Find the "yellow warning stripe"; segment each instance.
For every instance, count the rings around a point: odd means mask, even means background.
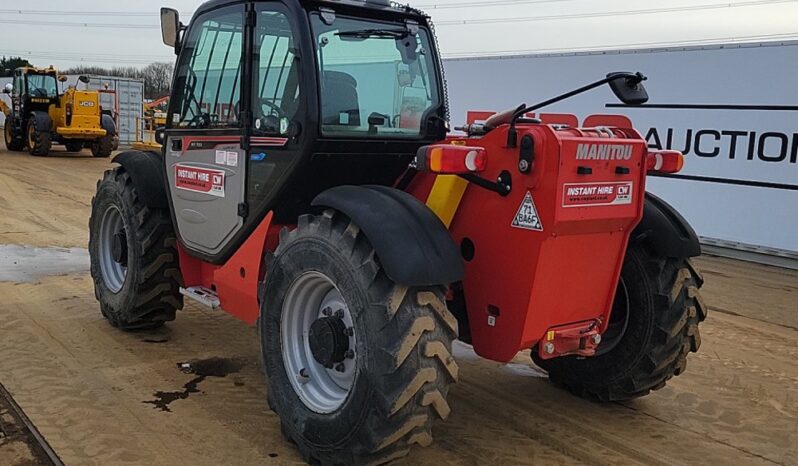
[[[426,204],[441,220],[448,229],[458,208],[468,184],[467,181],[455,175],[438,175],[429,194]]]

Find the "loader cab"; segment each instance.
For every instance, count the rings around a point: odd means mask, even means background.
[[[19,87],[22,98],[31,106],[30,110],[46,110],[51,103],[57,103],[59,97],[57,72],[53,69],[40,69],[24,68],[16,70],[19,75]],[[15,77],[15,88],[17,88],[17,80]]]
[[[312,198],[329,187],[348,184],[392,185],[407,168],[419,147],[446,137],[446,105],[439,57],[427,17],[409,8],[368,1],[308,1],[292,0],[248,2],[215,0],[201,6],[187,27],[180,24],[175,11],[162,11],[164,42],[175,46],[178,58],[164,138],[164,155],[174,215],[181,240],[194,255],[218,264],[226,259],[269,211],[273,211],[277,222],[291,224],[301,214],[309,211]]]

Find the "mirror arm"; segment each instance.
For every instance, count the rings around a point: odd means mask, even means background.
[[[609,83],[618,79],[626,79],[632,81],[635,85],[646,79],[640,72],[636,73],[620,73],[612,75],[577,89],[531,106],[521,108],[514,113],[510,121],[510,127],[508,133],[508,138],[507,147],[515,147],[517,141],[516,122],[522,115],[583,93]]]

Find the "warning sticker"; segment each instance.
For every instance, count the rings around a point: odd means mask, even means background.
[[[531,194],[528,190],[512,222],[511,226],[517,228],[539,231],[544,231],[535,205]]]
[[[627,205],[632,203],[633,182],[607,182],[603,183],[581,183],[565,184],[563,192],[563,207],[586,207],[616,205]]]
[[[207,194],[218,197],[225,197],[224,184],[225,175],[224,171],[194,167],[177,164],[175,167],[175,186],[179,189]]]

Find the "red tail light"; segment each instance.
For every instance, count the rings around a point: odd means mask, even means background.
[[[475,147],[439,144],[421,147],[418,151],[416,158],[416,165],[419,170],[443,174],[463,174],[481,172],[486,168],[487,162],[487,153],[485,149],[481,147]]]
[[[668,150],[662,150],[658,151],[651,151],[647,153],[646,166],[648,172],[671,173],[676,173],[682,170],[684,163],[684,157],[682,153],[678,151]]]

